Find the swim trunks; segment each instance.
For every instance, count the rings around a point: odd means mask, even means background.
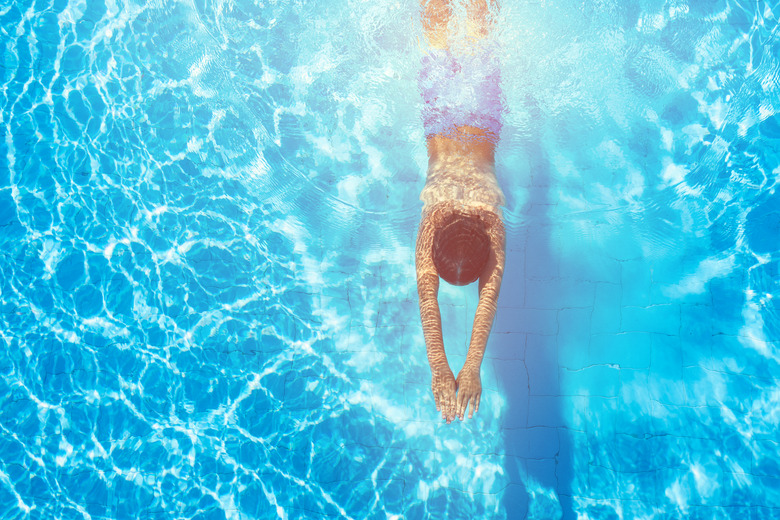
[[[503,97],[500,86],[500,70],[497,57],[488,45],[483,45],[456,54],[447,49],[433,49],[423,57],[421,70],[418,79],[418,84],[424,103],[422,114],[426,137],[433,135],[449,135],[454,133],[456,127],[468,125],[488,131],[489,138],[497,139],[501,128],[501,114],[504,109]]]

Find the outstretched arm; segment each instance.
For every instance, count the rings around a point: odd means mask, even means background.
[[[505,256],[505,231],[501,219],[497,218],[489,226],[489,233],[491,241],[491,249],[488,261],[479,280],[479,300],[475,316],[469,348],[465,363],[457,378],[457,416],[462,420],[470,402],[469,419],[478,410],[481,396],[481,389],[480,369],[486,346],[496,312],[498,297],[503,275]]]
[[[435,229],[430,217],[425,215],[420,227],[416,247],[416,259],[417,281],[420,311],[428,359],[432,374],[432,389],[437,410],[442,412],[443,417],[448,423],[455,418],[456,393],[455,378],[449,366],[444,349],[441,325],[441,318],[438,300],[439,277],[433,262],[432,246]]]

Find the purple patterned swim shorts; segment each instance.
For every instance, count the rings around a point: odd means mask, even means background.
[[[451,135],[456,127],[467,125],[486,130],[492,139],[497,139],[501,128],[501,117],[504,110],[503,96],[500,86],[500,70],[497,57],[488,47],[480,47],[455,55],[450,50],[434,49],[423,57],[418,83],[425,104],[422,113],[426,137],[433,135]]]

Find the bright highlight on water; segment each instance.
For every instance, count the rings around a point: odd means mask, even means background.
[[[777,518],[780,514],[778,265],[780,245],[780,49],[776,1],[487,2],[489,52],[471,69],[458,41],[469,36],[470,2],[451,3],[449,55],[429,39],[420,2],[44,1],[0,4],[0,493],[0,518],[224,518],[228,519],[401,518]],[[497,70],[500,118],[485,117],[474,127],[489,131],[505,238],[505,265],[495,316],[481,361],[479,411],[447,425],[436,408],[418,297],[416,243],[428,177],[451,169],[430,170],[429,136],[442,133],[426,99],[426,67],[452,59],[486,79]],[[479,300],[477,284],[458,288],[442,282],[438,293],[442,338],[453,377],[465,366]],[[447,91],[447,107],[496,106],[484,88]]]

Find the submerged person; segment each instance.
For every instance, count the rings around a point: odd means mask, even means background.
[[[420,197],[424,204],[416,245],[416,267],[420,310],[428,358],[432,373],[432,388],[437,409],[448,423],[457,417],[462,420],[467,410],[469,418],[478,410],[481,396],[480,368],[496,311],[505,258],[505,234],[501,208],[506,202],[496,180],[494,153],[500,126],[502,106],[497,61],[485,39],[489,31],[489,12],[486,0],[469,0],[466,44],[458,48],[452,43],[448,25],[452,12],[449,0],[422,0],[424,31],[430,50],[424,58],[420,79],[420,86],[425,104],[423,110],[429,160],[426,183]],[[444,348],[438,299],[439,277],[454,285],[467,285],[478,280],[479,299],[465,364],[456,379],[449,365]]]

